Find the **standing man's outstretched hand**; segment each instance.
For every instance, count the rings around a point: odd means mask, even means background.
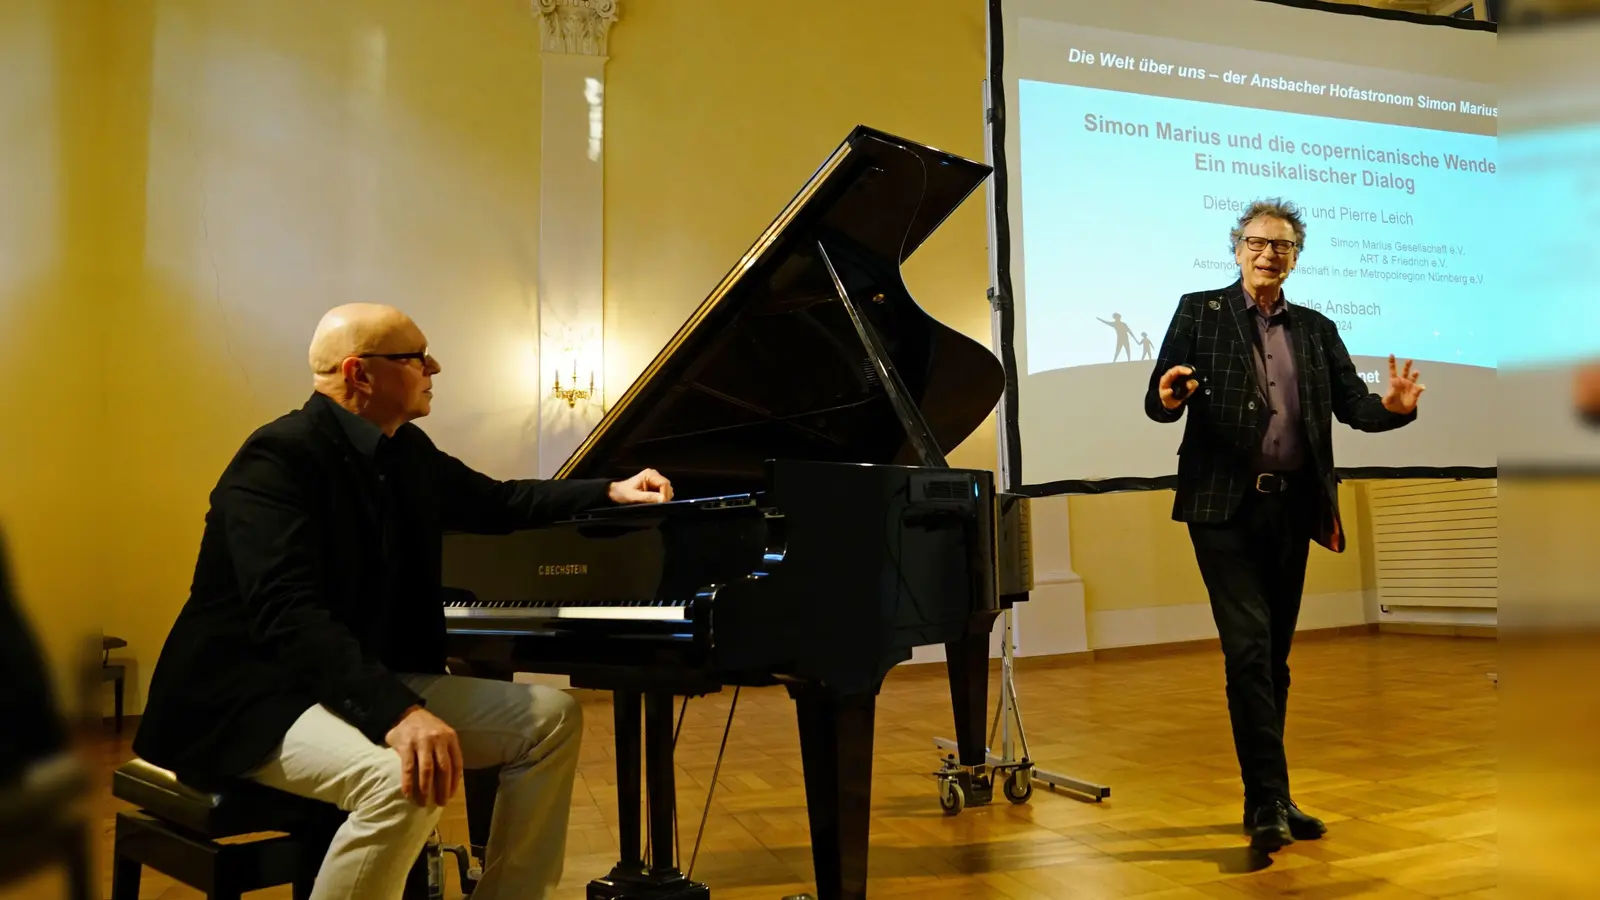
[[[1415,410],[1425,386],[1417,382],[1421,372],[1413,369],[1413,363],[1410,359],[1405,362],[1403,371],[1397,371],[1396,357],[1392,353],[1389,357],[1389,387],[1381,401],[1384,408],[1390,412],[1400,415],[1407,415]]]
[[[670,481],[653,469],[646,469],[628,479],[611,483],[609,490],[609,496],[612,501],[619,504],[660,503],[670,501],[674,495]]]
[[[1185,394],[1183,398],[1177,397],[1174,391],[1174,384],[1178,378],[1193,374],[1193,369],[1187,366],[1179,365],[1171,368],[1162,375],[1158,384],[1158,394],[1162,406],[1169,411],[1178,409],[1199,387],[1199,382],[1192,378],[1188,378],[1185,384]]]

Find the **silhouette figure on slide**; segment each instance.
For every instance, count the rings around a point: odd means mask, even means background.
[[[1131,327],[1123,321],[1119,313],[1113,313],[1112,321],[1097,318],[1097,320],[1113,328],[1117,334],[1117,340],[1116,349],[1113,356],[1113,363],[1117,360],[1118,356],[1125,353],[1129,362],[1133,361],[1130,342],[1131,336]]]
[[[1153,343],[1148,337],[1147,332],[1141,332],[1141,339],[1139,343],[1142,351],[1141,360],[1147,360],[1152,359]]]

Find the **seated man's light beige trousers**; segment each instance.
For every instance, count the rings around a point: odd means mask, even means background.
[[[581,728],[581,707],[565,693],[548,687],[442,675],[407,675],[404,681],[425,700],[427,709],[457,731],[466,769],[503,766],[486,854],[487,864],[473,900],[543,900],[552,895],[561,877]],[[431,803],[421,807],[402,794],[400,757],[392,748],[375,745],[352,726],[320,705],[308,709],[288,731],[275,757],[247,776],[267,786],[333,804],[350,813],[335,835],[315,881],[312,900],[399,900],[410,868],[437,824],[442,808]]]

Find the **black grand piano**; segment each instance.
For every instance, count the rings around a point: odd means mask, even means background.
[[[651,466],[672,480],[676,497],[671,503],[595,510],[554,526],[502,535],[448,535],[444,557],[450,654],[479,674],[508,678],[515,671],[567,674],[573,685],[614,692],[622,847],[617,868],[589,884],[590,899],[705,897],[708,889],[685,878],[674,859],[673,700],[739,685],[785,685],[796,704],[818,897],[829,900],[865,897],[875,697],[888,671],[925,644],[946,647],[960,762],[971,777],[984,778],[989,633],[996,616],[1030,589],[1025,498],[997,494],[992,471],[949,468],[945,454],[982,424],[1004,392],[1003,369],[987,348],[930,318],[907,293],[899,267],[991,171],[988,166],[860,126],[850,133],[565,463],[557,477],[624,478]],[[494,781],[479,777],[467,786],[472,844],[484,845]],[[641,708],[653,859],[643,860],[640,845]]]

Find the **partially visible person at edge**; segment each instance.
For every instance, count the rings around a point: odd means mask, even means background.
[[[421,329],[401,311],[378,304],[351,304],[328,311],[315,330],[309,353],[315,391],[305,405],[261,427],[244,442],[212,491],[191,592],[161,651],[134,749],[141,757],[199,785],[240,777],[349,810],[320,867],[313,900],[393,900],[466,769],[503,766],[478,900],[549,897],[560,879],[580,733],[580,707],[562,691],[445,674],[445,624],[440,593],[443,531],[500,532],[547,523],[592,506],[664,502],[673,497],[669,480],[648,469],[624,481],[496,481],[442,452],[413,421],[430,413],[433,379],[441,370]]]
[[[1152,370],[1144,403],[1148,418],[1170,424],[1189,412],[1180,446],[1174,519],[1187,523],[1197,563],[1207,589],[1224,656],[1229,715],[1244,788],[1244,825],[1256,850],[1272,852],[1292,841],[1321,838],[1326,825],[1297,806],[1291,795],[1284,741],[1290,674],[1288,659],[1300,607],[1309,543],[1313,540],[1337,553],[1344,549],[1331,437],[1332,418],[1363,432],[1383,432],[1414,422],[1423,386],[1409,360],[1401,370],[1390,355],[1385,393],[1369,392],[1330,318],[1289,301],[1283,289],[1305,245],[1306,226],[1296,205],[1276,198],[1252,203],[1232,228],[1229,239],[1241,276],[1228,287],[1182,295]]]

